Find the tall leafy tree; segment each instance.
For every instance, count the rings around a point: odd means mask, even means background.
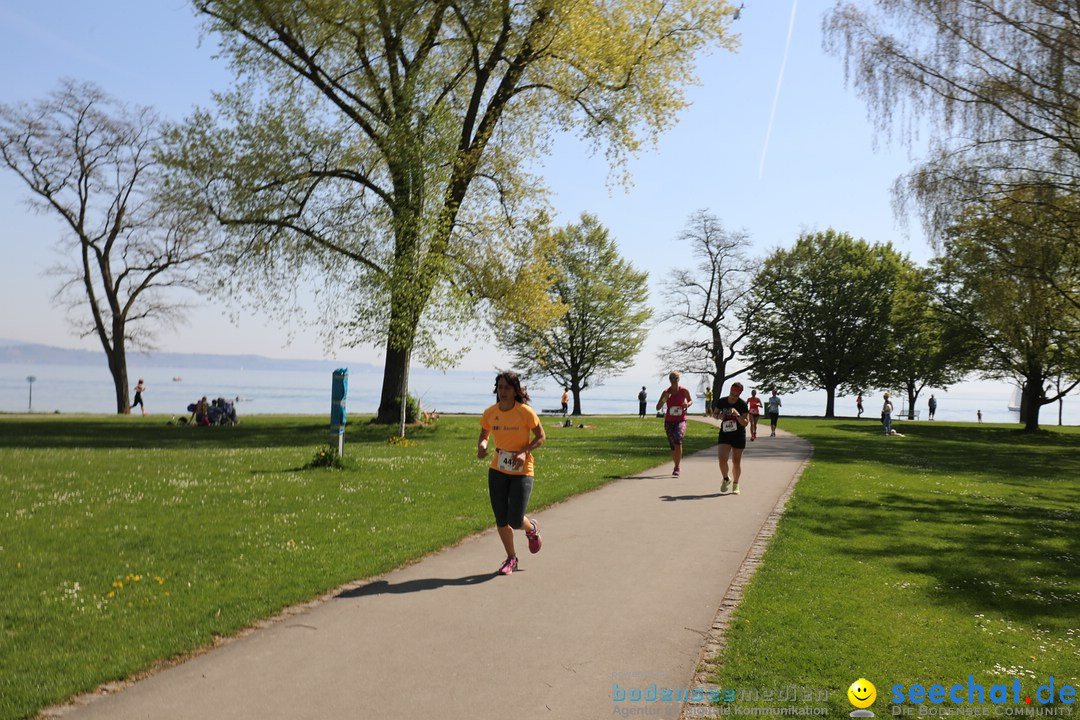
[[[1023,204],[1021,197],[995,202],[987,206],[971,206],[946,233],[943,253],[937,261],[944,302],[960,330],[979,338],[979,371],[984,377],[1009,380],[1022,388],[1021,411],[1027,432],[1039,430],[1039,408],[1064,396],[1080,383],[1080,312],[1054,291],[1054,285],[1069,286],[1080,284],[1080,276],[1061,259],[1065,248],[1038,232],[1043,216],[1038,207]],[[1015,272],[1017,264],[1039,270],[1023,277]],[[1038,280],[1043,276],[1053,278],[1053,283]]]
[[[204,219],[181,198],[171,202],[161,183],[155,153],[160,141],[158,116],[149,108],[127,106],[92,84],[64,81],[57,90],[32,104],[0,105],[0,160],[23,181],[30,192],[30,207],[61,219],[64,230],[57,243],[68,261],[52,270],[61,283],[56,299],[69,308],[74,327],[82,336],[95,335],[104,350],[114,385],[117,413],[126,415],[130,410],[127,349],[152,349],[157,330],[182,320],[186,306],[172,289],[198,290],[205,286],[199,275],[217,242]]]
[[[755,364],[754,379],[766,385],[789,390],[820,389],[827,391],[826,417],[834,417],[836,390],[853,393],[877,385],[895,359],[890,357],[892,298],[904,259],[888,244],[871,244],[831,229],[824,232],[801,235],[791,249],[779,249],[766,259],[754,285],[769,296],[769,301],[750,320],[751,336],[744,353]]]
[[[522,220],[534,214],[544,190],[527,169],[555,132],[574,131],[607,151],[615,166],[666,129],[686,102],[681,89],[692,80],[693,58],[703,47],[735,47],[727,29],[736,10],[725,0],[527,0],[515,3],[360,0],[195,0],[194,4],[241,78],[236,89],[220,97],[217,116],[201,111],[175,133],[171,160],[238,241],[234,259],[262,303],[292,293],[308,272],[324,287],[330,326],[348,333],[351,341],[384,343],[385,365],[378,421],[392,422],[412,351],[436,348],[435,337],[447,324],[475,319],[480,301],[496,301],[501,311],[539,306],[545,296],[535,279],[543,275],[539,248],[531,247]],[[352,323],[339,324],[342,298]]]
[[[558,230],[554,235],[554,247],[550,262],[556,278],[550,289],[552,299],[566,310],[560,317],[547,327],[539,328],[532,323],[512,322],[505,333],[500,333],[504,348],[514,356],[516,364],[527,376],[552,378],[562,387],[569,387],[573,397],[573,416],[582,414],[581,392],[608,377],[616,375],[630,366],[645,341],[652,312],[648,307],[647,272],[639,271],[619,255],[616,244],[595,216],[583,214],[579,222]]]
[[[900,388],[906,393],[909,418],[913,419],[916,403],[923,389],[927,387],[946,389],[951,385],[961,381],[976,367],[978,352],[977,339],[970,329],[964,329],[951,322],[938,301],[933,272],[905,261],[901,266],[892,300],[890,345],[885,355],[891,360],[883,366],[883,373],[877,384],[882,387]]]
[[[766,301],[767,294],[754,287],[752,278],[757,269],[747,255],[750,240],[746,232],[725,230],[718,216],[700,209],[690,217],[678,240],[689,245],[698,263],[693,269],[676,269],[663,281],[664,305],[672,310],[661,320],[686,333],[661,350],[661,358],[665,367],[683,368],[686,373],[713,377],[713,397],[721,397],[723,382],[754,368],[752,364],[741,362],[735,370],[728,367],[738,356],[740,347],[749,335],[748,321]]]

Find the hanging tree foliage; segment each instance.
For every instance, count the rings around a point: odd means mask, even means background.
[[[921,167],[900,183],[901,197],[912,196],[923,204],[932,231],[940,231],[970,202],[997,202],[1015,196],[1013,190],[1042,184],[1059,192],[1074,191],[1080,181],[1080,11],[1075,0],[876,0],[870,3],[840,2],[824,21],[826,48],[846,58],[846,68],[857,92],[866,100],[870,114],[882,130],[899,131],[906,140],[915,136],[924,122],[931,131],[931,155]]]

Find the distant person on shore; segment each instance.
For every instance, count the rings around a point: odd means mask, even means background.
[[[781,399],[777,394],[775,388],[772,388],[770,397],[768,401],[768,410],[770,418],[771,433],[770,437],[775,437],[778,421],[780,409],[782,405]]]
[[[863,398],[861,392],[857,396],[856,402],[857,404],[857,418],[861,417],[864,411],[863,402]]]
[[[704,391],[704,414],[706,417],[710,416],[713,405],[713,392],[711,386],[707,386]]]
[[[884,435],[890,435],[892,431],[891,418],[893,410],[893,404],[891,403],[889,393],[885,393],[883,399],[883,404],[881,412],[881,420],[884,430]]]
[[[682,446],[686,430],[686,414],[688,409],[693,403],[691,392],[679,384],[680,374],[676,371],[672,371],[669,376],[670,387],[663,391],[656,406],[657,412],[666,405],[665,422],[665,430],[669,444],[674,465],[673,476],[679,476],[682,456]]]
[[[561,397],[561,410],[563,415],[568,415],[568,410],[569,388],[564,388],[564,391]]]
[[[743,390],[742,382],[733,382],[730,388],[729,395],[718,399],[714,406],[714,416],[718,418],[721,424],[718,439],[718,460],[722,476],[721,493],[727,493],[730,484],[732,493],[736,495],[740,493],[741,458],[746,445],[746,427],[750,420],[749,404],[740,397]],[[730,478],[728,471],[728,462],[730,456],[732,465]]]
[[[642,386],[642,390],[638,393],[639,409],[639,418],[645,418],[647,409],[647,393],[646,386]]]
[[[481,419],[481,428],[477,448],[477,458],[483,459],[487,457],[489,437],[494,437],[495,449],[488,472],[489,496],[499,536],[507,556],[497,573],[508,576],[518,568],[518,562],[514,541],[514,530],[526,528],[525,533],[531,554],[539,552],[542,545],[538,523],[525,515],[533,486],[534,476],[533,451],[545,443],[545,432],[535,411],[527,404],[531,398],[521,385],[519,376],[515,372],[505,371],[497,374],[495,389],[497,402],[485,410]]]
[[[978,410],[977,411],[977,419],[979,423],[982,423],[982,416],[981,409],[980,409]]]
[[[751,396],[747,402],[748,406],[751,436],[750,437],[751,441],[756,440],[757,427],[759,418],[763,404],[761,398],[757,395],[756,390],[752,390]]]
[[[142,410],[142,414],[144,417],[148,414],[143,401],[142,394],[145,390],[145,385],[144,381],[141,377],[134,389],[134,398],[131,407],[131,411],[134,411],[135,407],[139,406]]]
[[[937,406],[937,401],[934,395],[932,393],[928,401],[928,419],[933,421],[936,412]]]
[[[210,424],[209,419],[209,404],[206,397],[204,395],[196,404],[194,415],[194,422],[198,425],[207,426]]]

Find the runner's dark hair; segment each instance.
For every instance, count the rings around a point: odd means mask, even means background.
[[[494,392],[497,397],[498,391],[498,382],[500,378],[505,380],[514,389],[515,395],[515,399],[518,403],[527,404],[531,401],[526,389],[522,387],[520,375],[512,371],[502,371],[495,377],[495,387]]]

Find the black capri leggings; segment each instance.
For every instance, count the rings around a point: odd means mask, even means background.
[[[525,513],[532,490],[534,477],[526,475],[511,475],[489,467],[489,492],[492,509],[494,513],[496,525],[500,527],[509,526],[515,529],[520,529],[523,524]]]

